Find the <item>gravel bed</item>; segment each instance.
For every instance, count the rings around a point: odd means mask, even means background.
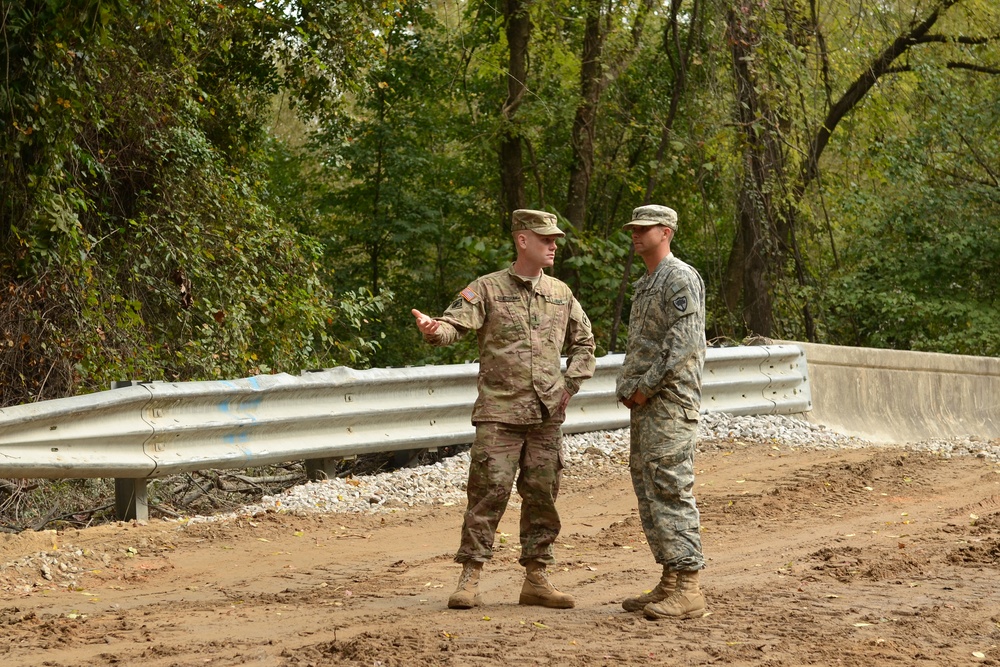
[[[303,484],[230,513],[185,519],[190,522],[216,521],[241,516],[252,516],[267,512],[291,512],[383,513],[420,505],[464,505],[469,453],[465,452],[434,464],[355,478],[340,478]],[[827,449],[884,446],[842,434],[795,417],[782,415],[740,416],[715,413],[704,415],[699,427],[699,451],[727,450],[737,446],[761,445],[789,449]],[[591,471],[583,468],[612,466],[627,467],[629,452],[629,429],[568,435],[564,437],[565,477],[571,478]],[[931,440],[898,446],[906,450],[933,452],[942,457],[973,456],[1000,462],[1000,440],[969,437]],[[516,493],[511,495],[510,507],[518,507],[518,497]]]

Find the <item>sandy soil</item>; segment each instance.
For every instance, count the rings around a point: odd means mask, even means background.
[[[483,573],[487,606],[464,612],[445,608],[460,568],[450,560],[457,545],[461,506],[410,509],[379,516],[330,515],[303,517],[276,514],[212,524],[150,523],[0,537],[0,648],[1,665],[91,666],[258,665],[634,665],[1000,665],[1000,465],[979,458],[952,459],[881,449],[802,452],[766,446],[737,446],[699,456],[697,489],[709,565],[702,578],[712,614],[699,620],[651,622],[620,608],[622,598],[653,586],[658,575],[641,532],[624,461],[608,461],[604,468],[568,470],[560,503],[564,524],[552,581],[577,597],[575,610],[552,610],[516,604],[523,571],[517,566],[516,508],[503,519],[498,555]],[[41,554],[82,570],[69,587],[57,564],[40,571]]]

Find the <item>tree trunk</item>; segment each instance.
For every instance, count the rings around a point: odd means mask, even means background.
[[[592,176],[594,157],[594,133],[599,99],[605,86],[602,75],[602,53],[605,35],[602,29],[602,0],[590,0],[588,4],[580,73],[580,99],[572,127],[571,144],[573,156],[569,174],[569,185],[565,216],[572,226],[581,230],[585,227],[588,193]]]
[[[742,292],[742,319],[750,334],[768,337],[772,336],[774,319],[772,295],[773,277],[780,264],[778,253],[779,228],[785,224],[772,195],[784,179],[784,157],[778,144],[780,129],[776,116],[767,103],[757,95],[758,83],[751,65],[755,56],[754,48],[759,39],[755,22],[754,8],[749,0],[741,0],[727,13],[727,32],[731,48],[736,99],[736,121],[743,135],[743,156],[737,206],[737,238],[734,242],[733,252],[742,252],[742,258],[728,261],[729,266],[742,266],[742,276],[728,274],[726,279],[739,281]],[[736,292],[736,284],[723,285],[724,294],[731,295]]]
[[[375,224],[375,231],[381,227],[380,213],[381,197],[381,186],[383,179],[383,160],[385,144],[385,132],[379,131],[376,147],[376,157],[372,182],[373,187],[372,196],[372,220]],[[380,295],[380,286],[379,261],[381,245],[379,241],[380,234],[376,233],[366,244],[369,254],[371,289],[373,295]],[[378,120],[380,128],[385,126],[385,100],[383,90],[377,89],[378,101]]]
[[[771,298],[769,236],[764,228],[766,224],[759,199],[759,192],[751,174],[746,174],[738,195],[737,234],[740,239],[733,244],[744,252],[740,262],[743,270],[741,278],[742,300],[742,319],[749,333],[770,338],[773,328],[773,306]]]
[[[505,207],[505,219],[509,220],[513,210],[524,207],[526,202],[524,177],[522,141],[515,120],[515,116],[527,90],[528,47],[532,26],[528,10],[529,1],[521,0],[506,0],[503,5],[506,37],[509,49],[509,64],[507,70],[507,82],[508,94],[501,111],[502,124],[499,154],[503,203]]]
[[[610,6],[602,0],[588,0],[585,28],[581,59],[580,96],[571,132],[572,161],[570,165],[567,201],[564,214],[568,221],[577,229],[584,229],[586,225],[589,191],[593,175],[595,147],[595,133],[600,101],[604,91],[626,69],[640,49],[642,31],[655,0],[644,0],[637,6],[631,28],[631,47],[613,62],[604,62],[604,47],[613,24],[621,19],[612,15]],[[679,4],[680,0],[673,0],[673,4]]]

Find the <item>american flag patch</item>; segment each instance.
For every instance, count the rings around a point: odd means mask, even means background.
[[[472,287],[467,287],[461,291],[460,294],[467,301],[471,303],[478,299],[478,295],[470,288]]]

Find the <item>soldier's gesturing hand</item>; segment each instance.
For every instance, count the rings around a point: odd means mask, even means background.
[[[411,309],[411,312],[416,319],[416,323],[419,330],[424,334],[432,334],[436,333],[441,324],[438,321],[424,314],[416,309]]]

